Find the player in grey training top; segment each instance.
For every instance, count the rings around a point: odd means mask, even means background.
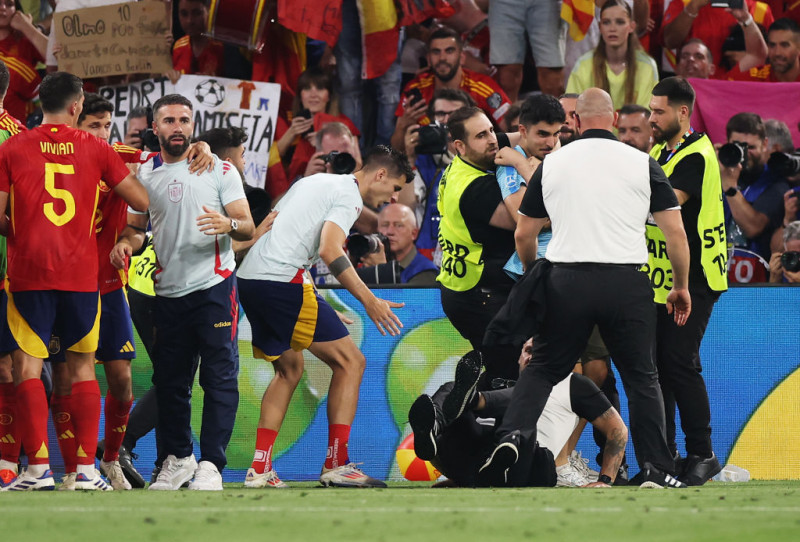
[[[328,396],[329,447],[320,480],[324,486],[359,487],[385,487],[384,483],[366,475],[349,460],[347,445],[356,408],[365,359],[332,309],[316,292],[304,270],[321,258],[340,283],[360,301],[381,333],[399,334],[400,321],[390,309],[403,305],[377,299],[358,277],[343,249],[346,237],[365,204],[376,208],[388,202],[404,183],[413,179],[413,173],[404,155],[386,147],[379,146],[366,153],[363,168],[351,175],[316,174],[298,181],[281,200],[272,230],[259,239],[247,254],[238,273],[242,303],[252,327],[254,354],[274,363],[275,375],[265,393],[256,438],[255,457],[245,481],[246,487],[284,487],[271,465],[271,451],[295,388],[303,372],[302,350],[307,349],[331,367],[333,374]]]
[[[189,489],[204,490],[222,490],[221,471],[226,464],[226,448],[231,435],[238,405],[238,300],[231,239],[249,240],[255,230],[238,172],[232,165],[218,160],[213,171],[190,176],[187,161],[189,143],[193,129],[192,104],[182,95],[166,95],[154,104],[154,131],[161,143],[161,151],[140,168],[139,175],[151,198],[150,217],[157,260],[154,313],[155,339],[153,349],[154,384],[158,401],[158,431],[166,456],[156,482],[150,485],[151,490],[176,490],[194,477]],[[205,392],[200,444],[201,455],[199,463],[194,459],[191,426],[191,391],[197,366],[194,361],[197,354],[201,356],[200,383]],[[143,215],[138,223],[129,224],[112,251],[112,261],[119,266],[142,243],[147,217]]]

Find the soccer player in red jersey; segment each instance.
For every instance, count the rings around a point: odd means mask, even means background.
[[[127,224],[127,203],[102,182],[95,224],[97,234],[99,285],[101,300],[101,311],[99,345],[96,355],[97,363],[102,363],[108,384],[108,392],[105,399],[105,426],[102,450],[98,450],[101,471],[116,490],[132,490],[132,484],[140,488],[144,487],[144,480],[130,462],[130,457],[121,458],[120,453],[133,400],[131,366],[131,360],[135,358],[134,338],[129,306],[123,289],[127,281],[127,273],[111,265],[109,255],[121,232]],[[76,471],[70,467],[76,464],[74,437],[68,437],[74,433],[70,417],[58,413],[70,411],[69,371],[65,364],[55,362],[53,366],[54,392],[51,404],[59,445],[67,467],[67,475],[60,489],[75,489]],[[112,104],[95,93],[86,93],[82,112],[78,119],[77,129],[93,134],[105,142],[110,136],[111,116],[114,109]],[[213,165],[213,157],[206,143],[198,143],[192,149],[189,160],[193,159],[190,171],[202,170]],[[144,162],[150,154],[117,142],[113,148],[126,164],[139,164]]]
[[[8,236],[8,323],[18,348],[12,352],[19,422],[23,444],[28,454],[28,469],[4,489],[19,491],[54,488],[47,443],[47,401],[40,375],[52,333],[58,328],[72,378],[71,411],[78,446],[77,489],[107,489],[105,482],[95,474],[94,460],[100,412],[100,391],[94,372],[94,356],[97,349],[99,331],[98,257],[94,222],[101,179],[135,209],[144,211],[150,205],[147,193],[110,146],[90,134],[73,128],[81,112],[84,98],[81,79],[64,71],[46,75],[39,90],[43,115],[43,125],[15,137],[0,148],[0,208],[8,213],[0,216],[0,231]]]
[[[2,254],[0,258],[0,489],[9,484],[17,477],[17,466],[20,450],[20,441],[16,425],[16,399],[13,380],[10,352],[16,347],[7,325],[6,316],[7,297],[4,290],[6,262],[5,238],[1,238]],[[3,102],[10,84],[10,73],[4,62],[0,59],[0,144],[26,129],[18,120],[10,115],[3,107]]]

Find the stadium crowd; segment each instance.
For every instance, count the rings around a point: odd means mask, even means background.
[[[453,382],[415,401],[409,413],[417,453],[460,486],[553,485],[600,487],[629,482],[624,452],[627,435],[611,363],[616,364],[631,405],[630,430],[641,472],[629,481],[646,487],[701,485],[721,470],[711,442],[711,418],[698,350],[714,306],[730,282],[800,283],[800,157],[793,141],[800,128],[796,108],[767,119],[748,109],[767,97],[750,85],[751,100],[702,103],[725,116],[725,140],[714,141],[693,126],[701,102],[695,87],[712,78],[731,90],[745,84],[790,85],[800,97],[800,4],[782,0],[561,0],[426,0],[422,2],[375,2],[397,14],[395,26],[376,32],[380,15],[360,0],[296,0],[291,8],[333,9],[335,24],[287,16],[289,1],[267,1],[266,46],[256,51],[208,35],[211,0],[173,1],[172,69],[163,74],[135,74],[83,80],[58,68],[61,47],[51,26],[59,12],[121,3],[116,0],[0,0],[0,204],[4,248],[0,374],[0,490],[53,490],[47,429],[50,410],[65,468],[61,490],[126,490],[147,485],[131,460],[136,441],[154,427],[159,455],[150,490],[220,490],[237,408],[239,302],[252,326],[254,353],[272,364],[275,374],[264,393],[246,488],[285,487],[272,462],[272,450],[304,368],[302,352],[306,349],[332,369],[327,405],[329,443],[319,482],[328,487],[385,487],[351,461],[348,444],[366,360],[346,330],[349,322],[318,294],[315,285],[336,285],[350,290],[382,334],[401,335],[400,304],[375,297],[369,285],[400,284],[440,288],[443,312],[474,350],[460,360]],[[173,93],[132,111],[120,111],[93,90],[156,76],[176,81],[189,74],[278,83],[282,96],[266,174],[257,187],[244,184],[246,131],[234,125],[197,133],[191,100]],[[131,381],[135,326],[153,363],[153,389],[134,404]],[[199,460],[192,455],[191,387],[197,371],[204,394]],[[592,471],[574,448],[587,421],[594,425],[600,471]],[[101,397],[94,363],[102,364],[108,382],[103,439],[98,443]],[[620,305],[599,295],[603,289],[630,300],[621,316],[589,308]],[[109,140],[112,114],[128,116],[123,141]],[[565,289],[576,282],[599,291],[564,302]],[[677,454],[675,410],[686,438],[686,458]]]

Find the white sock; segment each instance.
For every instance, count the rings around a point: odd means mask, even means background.
[[[89,478],[94,478],[95,474],[95,465],[85,465],[77,464],[77,474],[81,474],[81,473],[85,475]]]
[[[50,468],[49,464],[36,464],[34,465],[28,465],[27,470],[28,474],[35,478],[38,478],[45,474]]]
[[[18,467],[17,463],[15,463],[8,461],[4,460],[0,460],[0,470],[10,470],[14,472],[14,473],[18,473]]]

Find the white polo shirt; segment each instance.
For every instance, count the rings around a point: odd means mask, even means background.
[[[270,280],[280,282],[291,282],[300,280],[305,270],[319,259],[320,236],[324,222],[333,222],[347,234],[362,211],[363,204],[355,176],[320,173],[298,180],[284,196],[275,208],[278,213],[271,231],[259,238],[247,254],[237,272],[237,276],[244,279]]]
[[[224,207],[234,201],[246,199],[241,177],[234,166],[216,157],[213,171],[199,174],[189,173],[187,161],[165,164],[159,153],[155,153],[139,168],[138,177],[148,192],[150,203],[149,212],[153,235],[153,244],[158,263],[154,277],[156,295],[167,297],[178,297],[214,286],[232,274],[235,267],[234,254],[231,247],[232,241],[229,235],[207,235],[200,231],[197,224],[197,217],[204,213],[203,205],[225,214]]]
[[[679,208],[676,196],[661,167],[649,155],[618,141],[610,132],[603,130],[587,130],[580,139],[547,156],[529,183],[518,213],[535,218],[550,218],[552,225],[552,236],[544,257],[555,263],[584,263],[645,264],[648,256],[645,235],[645,224],[650,213]]]

